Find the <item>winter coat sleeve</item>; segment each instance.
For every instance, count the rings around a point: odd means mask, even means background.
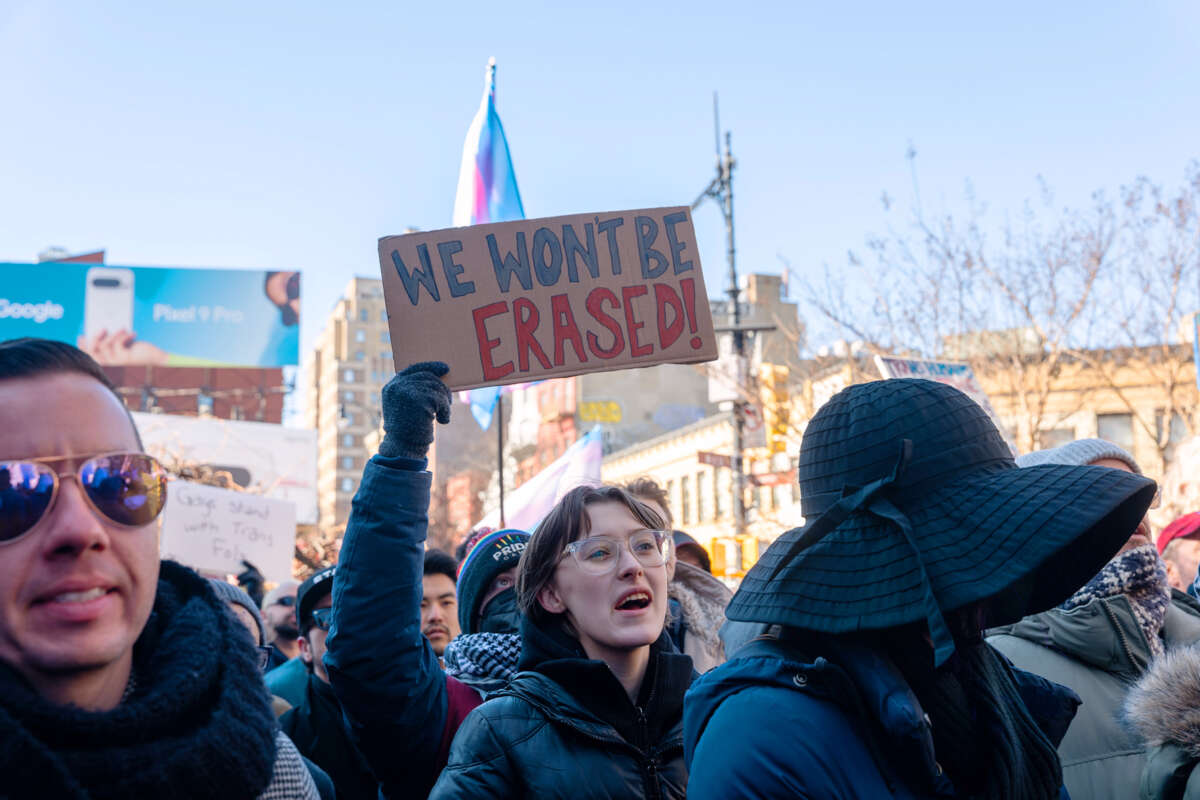
[[[1146,761],[1141,778],[1140,797],[1149,800],[1200,800],[1200,769],[1197,765],[1197,759],[1175,744],[1151,746],[1146,753]]]
[[[447,718],[448,703],[445,676],[430,645],[420,630],[424,546],[427,530],[431,477],[422,463],[411,459],[382,459],[376,456],[367,463],[352,509],[341,550],[333,592],[333,620],[324,661],[351,735],[380,783],[384,798],[420,797],[432,786],[442,765],[437,758]]]
[[[455,800],[520,797],[525,791],[517,785],[519,778],[508,755],[511,746],[498,735],[488,718],[486,705],[471,712],[463,722],[451,745],[448,763],[430,794],[429,800]]]

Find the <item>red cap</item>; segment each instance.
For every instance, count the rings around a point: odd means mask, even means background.
[[[1200,512],[1194,512],[1183,515],[1165,527],[1160,534],[1157,541],[1157,548],[1160,554],[1164,551],[1166,547],[1172,540],[1200,534]]]

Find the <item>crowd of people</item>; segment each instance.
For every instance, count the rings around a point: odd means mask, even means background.
[[[431,479],[426,460],[437,423],[448,423],[452,401],[441,362],[413,364],[388,382],[381,397],[385,437],[364,470],[336,565],[270,588],[251,564],[234,584],[159,559],[157,524],[170,492],[166,472],[143,448],[133,421],[105,374],[86,354],[67,344],[23,338],[0,343],[0,793],[5,798],[793,798],[1200,798],[1200,514],[1187,514],[1154,536],[1146,517],[1158,491],[1130,454],[1110,442],[1091,438],[1016,458],[982,408],[953,387],[913,378],[850,386],[825,403],[805,429],[798,470],[805,526],[782,533],[732,593],[713,575],[705,548],[673,525],[667,496],[651,475],[630,484],[571,488],[533,531],[478,529],[453,554],[426,548]]]

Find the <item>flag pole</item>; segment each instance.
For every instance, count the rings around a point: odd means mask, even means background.
[[[496,420],[497,434],[499,489],[499,508],[500,528],[506,528],[504,497],[505,493],[504,480],[504,448],[503,425],[503,392],[497,395],[497,409]]]

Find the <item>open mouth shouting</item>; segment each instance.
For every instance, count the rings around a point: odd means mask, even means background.
[[[642,589],[632,589],[621,596],[613,608],[620,613],[638,613],[648,608],[651,604],[653,599],[651,594],[648,590]]]

